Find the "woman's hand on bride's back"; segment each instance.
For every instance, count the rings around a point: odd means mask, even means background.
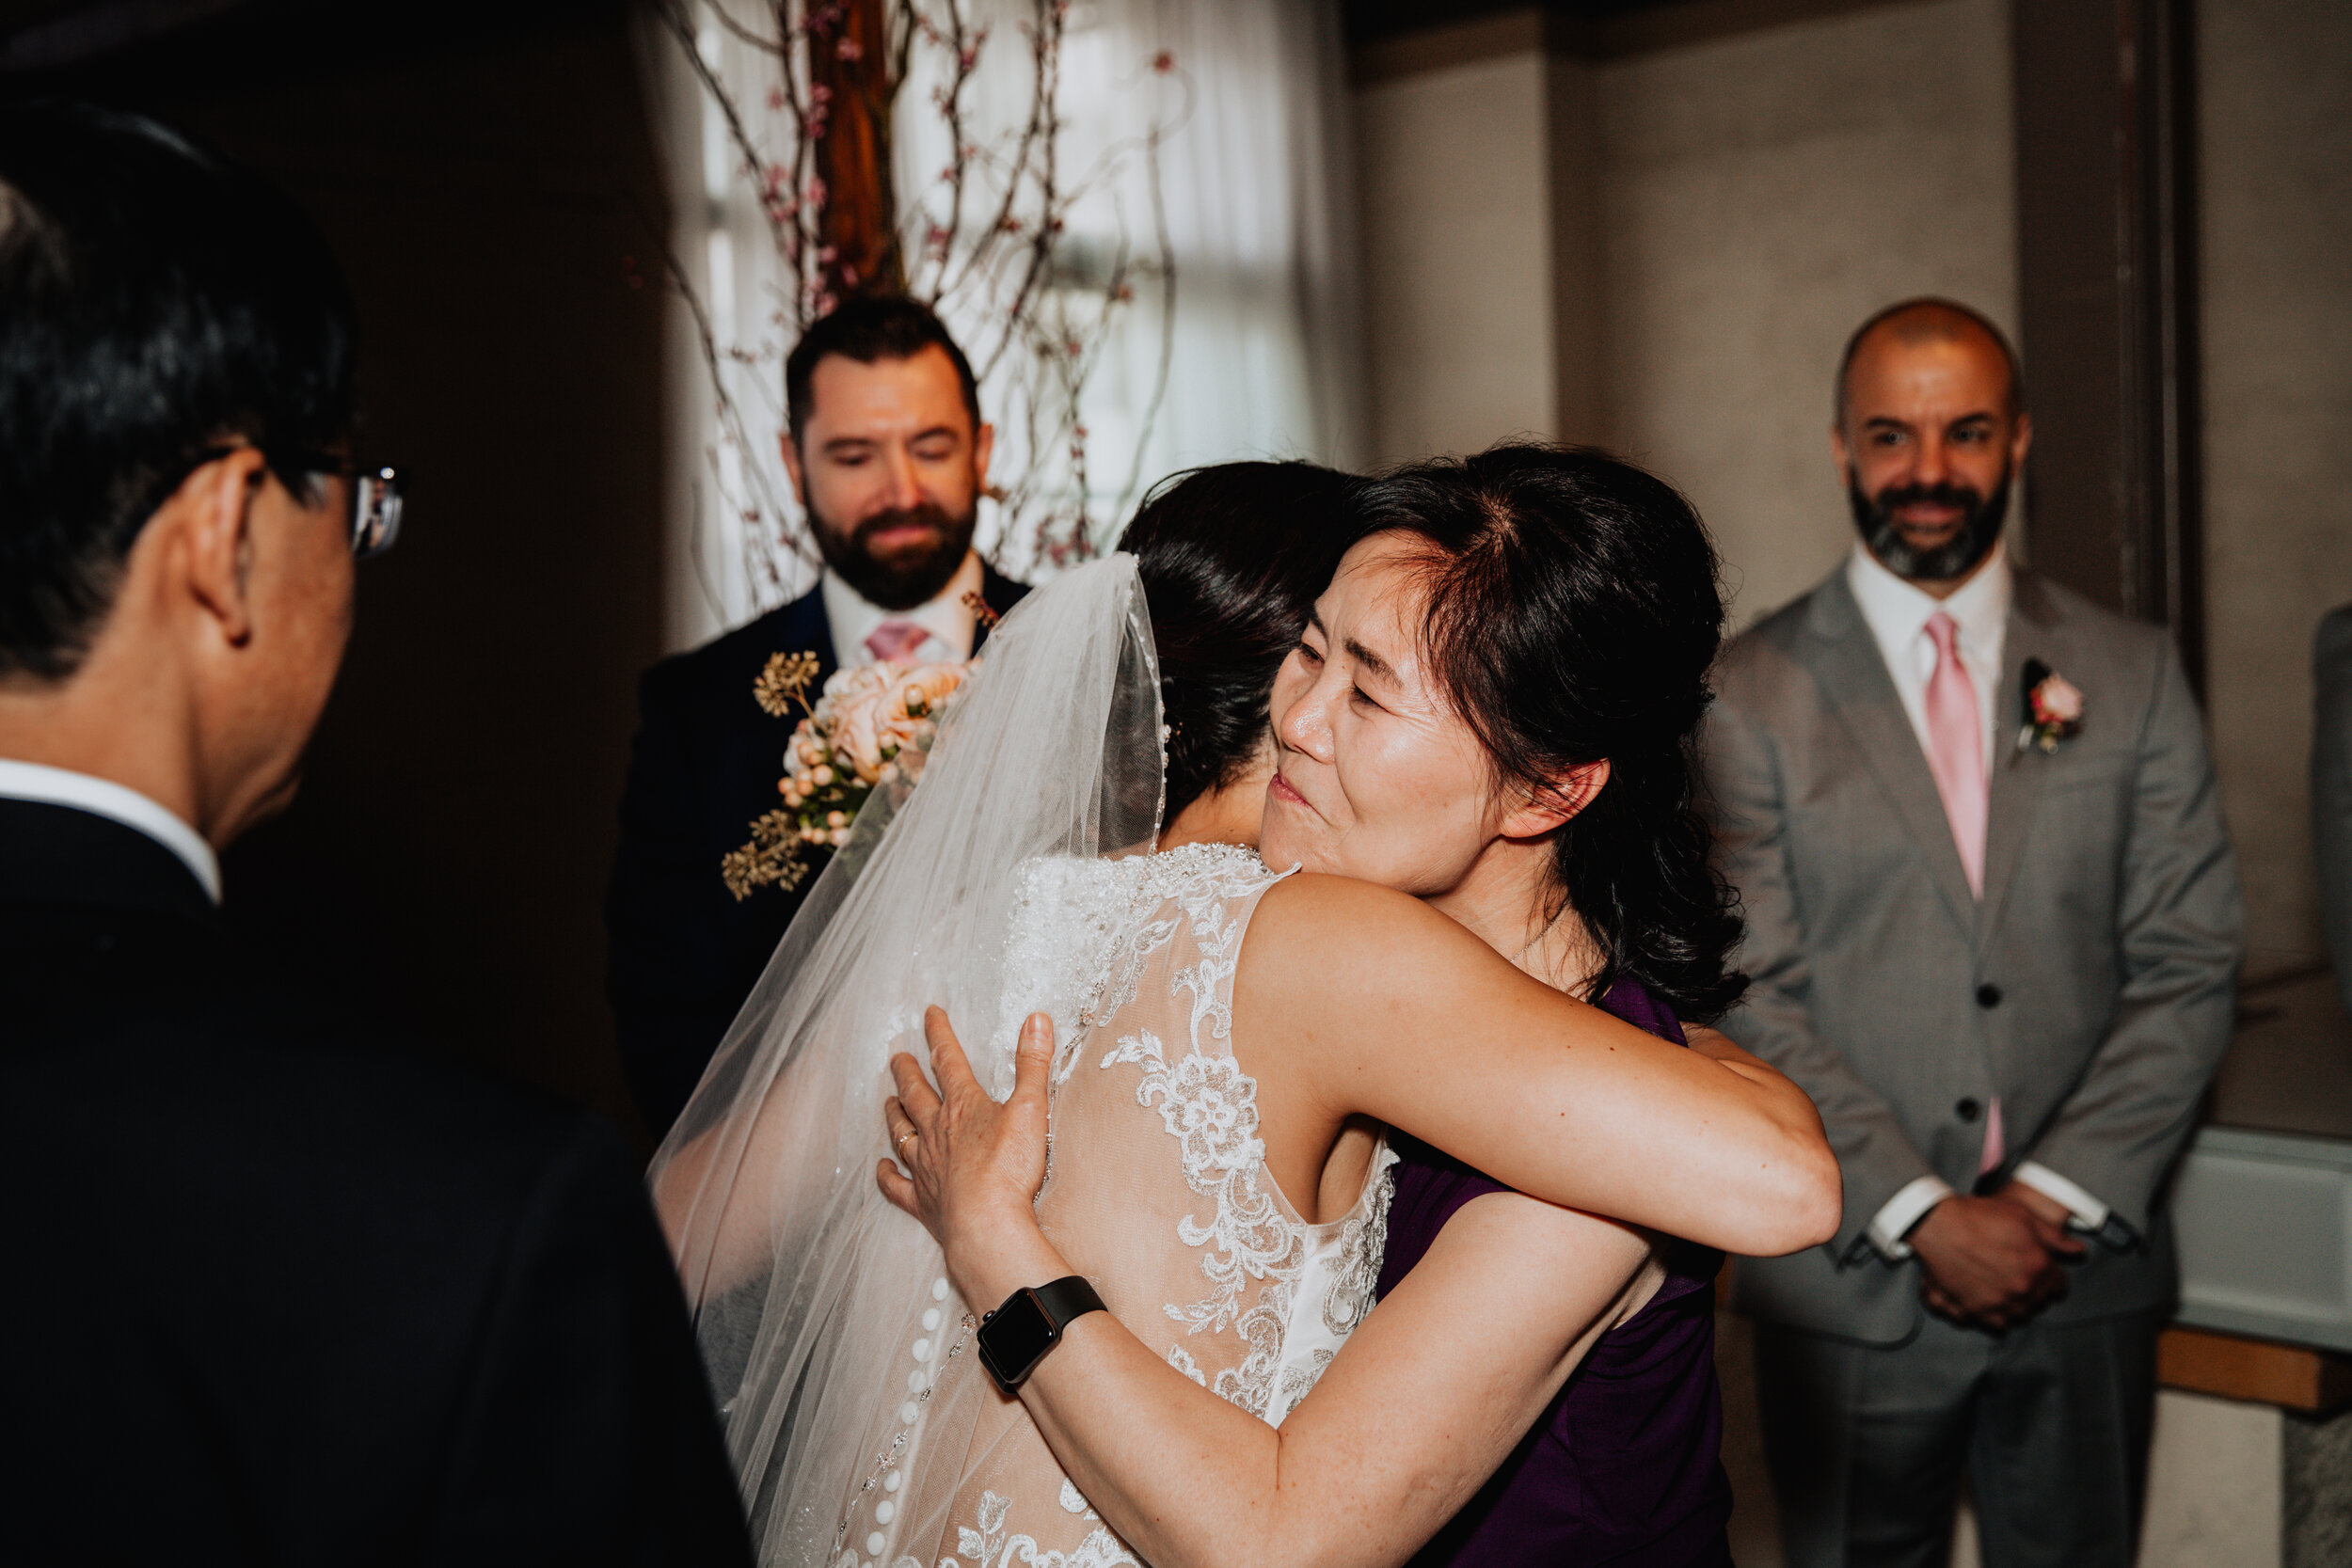
[[[898,1091],[883,1106],[896,1159],[880,1162],[876,1176],[885,1198],[924,1224],[946,1254],[950,1274],[968,1300],[993,1299],[972,1293],[991,1287],[961,1275],[959,1265],[995,1250],[1009,1235],[1037,1236],[1034,1202],[1045,1176],[1048,1119],[1047,1081],[1055,1044],[1052,1019],[1041,1012],[1025,1021],[1016,1049],[1016,1085],[1009,1099],[999,1105],[979,1086],[944,1010],[934,1006],[926,1012],[925,1026],[937,1090],[912,1055],[899,1053],[889,1064]]]

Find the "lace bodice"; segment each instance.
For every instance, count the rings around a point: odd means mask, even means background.
[[[1057,1018],[1049,1170],[1037,1208],[1043,1229],[1129,1329],[1182,1373],[1275,1425],[1304,1398],[1372,1303],[1385,1233],[1391,1152],[1378,1148],[1354,1208],[1327,1224],[1309,1223],[1278,1188],[1265,1165],[1253,1080],[1241,1070],[1231,1047],[1232,982],[1250,913],[1278,877],[1247,849],[1197,846],[1128,860],[1044,859],[1028,864],[1010,925],[1001,1038],[1041,1006]],[[900,1424],[838,1532],[836,1568],[1104,1568],[1137,1562],[1063,1474],[1019,1402],[996,1395],[969,1348],[973,1319],[940,1280],[913,1355]]]

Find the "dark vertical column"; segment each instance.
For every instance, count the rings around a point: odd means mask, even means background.
[[[2124,613],[2171,626],[2193,679],[2201,689],[2203,650],[2196,340],[2192,0],[2012,0],[2021,327],[2037,438],[2027,476],[2034,562],[2046,574]]]
[[[898,243],[892,173],[890,120],[897,87],[883,0],[845,0],[811,23],[807,50],[810,83],[826,90],[821,129],[815,137],[815,165],[827,188],[820,226],[824,246],[834,254],[824,267],[826,290],[837,295],[904,293],[906,285]]]

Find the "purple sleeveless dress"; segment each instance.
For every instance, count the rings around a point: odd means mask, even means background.
[[[1549,1406],[1483,1489],[1412,1559],[1408,1568],[1571,1568],[1604,1564],[1663,1568],[1729,1568],[1726,1527],[1733,1498],[1719,1455],[1723,1419],[1713,1356],[1714,1278],[1723,1254],[1677,1241],[1666,1241],[1666,1277],[1653,1299],[1633,1318],[1601,1337]],[[1417,1140],[1397,1133],[1393,1196],[1378,1293],[1385,1296],[1423,1256],[1448,1219],[1468,1201],[1507,1187]],[[1619,979],[1599,1003],[1606,1010],[1665,1039],[1686,1043],[1675,1014],[1631,979]]]

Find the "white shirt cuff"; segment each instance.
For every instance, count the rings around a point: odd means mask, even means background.
[[[2026,1161],[2020,1164],[2012,1173],[2014,1180],[2031,1187],[2067,1209],[2072,1216],[2071,1227],[2096,1233],[2105,1227],[2110,1214],[2109,1207],[2071,1180],[2037,1162]]]
[[[1874,1248],[1889,1261],[1902,1261],[1914,1256],[1914,1249],[1902,1238],[1934,1205],[1954,1195],[1954,1189],[1940,1177],[1931,1174],[1919,1177],[1898,1192],[1877,1213],[1865,1233]]]

